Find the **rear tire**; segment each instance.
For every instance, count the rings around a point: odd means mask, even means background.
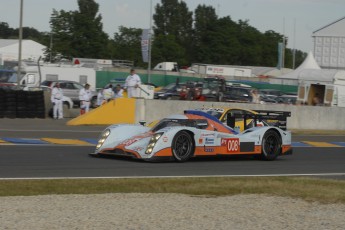
[[[194,152],[194,142],[192,137],[188,132],[184,131],[181,131],[177,133],[173,139],[172,144],[172,153],[175,160],[179,162],[184,162],[186,161],[193,156]]]
[[[271,129],[272,130],[269,130],[264,134],[262,144],[262,152],[261,156],[263,160],[274,160],[278,157],[281,152],[281,145],[282,141],[280,135],[275,131]]]

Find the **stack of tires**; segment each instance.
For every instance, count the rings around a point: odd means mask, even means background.
[[[4,90],[0,88],[0,118],[3,118],[4,117],[6,105],[5,90]]]
[[[0,118],[4,117],[7,118],[45,118],[45,107],[44,96],[43,91],[32,91],[10,90],[4,90],[0,89]]]
[[[5,93],[5,104],[4,117],[9,118],[16,118],[16,105],[17,107],[16,98],[16,91],[10,90],[6,90]]]

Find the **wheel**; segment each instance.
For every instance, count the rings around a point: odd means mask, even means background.
[[[281,138],[279,134],[275,131],[271,130],[268,130],[263,137],[262,146],[262,153],[261,155],[263,160],[273,160],[277,158],[277,157],[281,152]]]
[[[172,149],[173,157],[174,157],[176,161],[183,162],[188,160],[194,153],[194,143],[192,137],[188,132],[184,131],[181,131],[177,133],[173,139],[172,144]]]

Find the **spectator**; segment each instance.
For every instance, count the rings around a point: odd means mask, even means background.
[[[53,105],[53,118],[56,119],[63,119],[63,93],[61,88],[60,87],[59,83],[56,83],[53,88],[52,90],[51,97],[51,101]]]
[[[120,84],[117,84],[115,89],[114,92],[114,96],[115,100],[117,98],[122,98],[123,96],[123,90]]]
[[[90,85],[87,83],[86,83],[83,89],[80,90],[79,94],[80,106],[81,110],[81,114],[89,112],[90,104],[90,102],[92,94],[90,89]]]
[[[136,74],[134,69],[132,69],[130,70],[130,74],[126,79],[125,86],[125,90],[126,88],[128,94],[128,98],[137,97],[139,96],[138,89],[139,86],[140,88],[141,81],[140,76]]]
[[[314,106],[321,105],[322,102],[321,101],[319,93],[316,93],[312,100],[312,105]]]
[[[260,96],[257,90],[255,89],[253,89],[252,92],[252,102],[255,103],[260,103]]]
[[[101,89],[98,91],[97,98],[97,106],[103,105],[102,104],[104,100],[103,95],[103,90],[105,89]]]
[[[114,93],[112,84],[110,84],[107,88],[103,90],[103,97],[104,103],[105,103],[109,101],[113,98],[114,98]]]

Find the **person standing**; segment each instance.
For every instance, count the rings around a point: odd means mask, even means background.
[[[130,71],[130,75],[126,78],[125,87],[126,91],[127,89],[128,98],[137,97],[139,96],[138,89],[139,86],[140,88],[141,81],[140,76],[136,74],[134,69],[131,69]]]
[[[90,102],[92,94],[90,89],[90,85],[87,83],[86,83],[83,89],[80,90],[79,93],[80,106],[81,110],[84,110],[83,112],[81,111],[81,115],[84,111],[85,113],[89,112],[90,104]]]
[[[319,93],[316,93],[313,98],[312,101],[312,105],[314,106],[321,105],[321,101]]]
[[[97,107],[101,106],[102,105],[104,100],[103,95],[104,88],[103,88],[101,89],[100,89],[97,95]]]
[[[63,93],[61,88],[60,87],[59,83],[56,83],[53,88],[51,94],[51,101],[53,105],[53,118],[56,119],[63,119]]]
[[[260,103],[261,102],[260,93],[259,95],[258,90],[254,89],[253,89],[251,93],[252,93],[252,102],[255,103]]]

